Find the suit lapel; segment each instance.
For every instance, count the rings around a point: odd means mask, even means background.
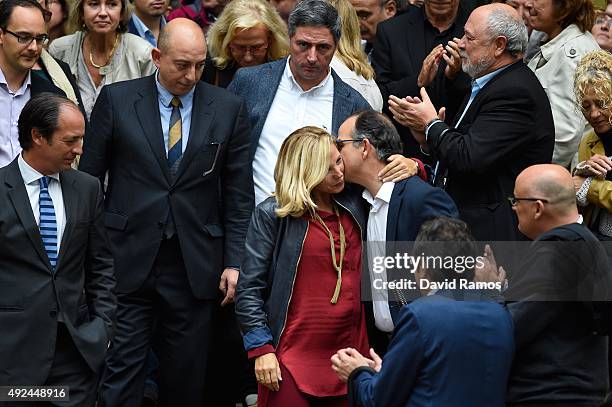
[[[194,92],[191,116],[191,121],[188,142],[177,173],[175,182],[179,179],[204,143],[209,138],[210,134],[208,130],[213,120],[214,112],[213,98],[205,90],[206,85],[198,81]]]
[[[395,184],[389,204],[389,208],[387,217],[387,221],[386,238],[387,242],[391,242],[396,240],[397,229],[397,225],[399,217],[399,213],[402,200],[401,201],[400,197],[403,192],[406,182],[400,182]]]
[[[76,221],[76,217],[78,206],[78,190],[76,187],[76,179],[66,173],[60,173],[60,182],[62,190],[62,194],[66,216],[64,234],[63,232],[56,268],[56,272],[60,269],[64,255],[69,246],[68,242],[70,242],[71,235]]]
[[[151,75],[140,93],[142,99],[135,101],[135,110],[142,129],[151,148],[166,179],[170,183],[171,178],[168,167],[160,116],[157,90],[155,82],[155,76]]]
[[[33,245],[35,250],[48,269],[49,273],[52,273],[51,266],[43,245],[38,225],[37,225],[25,187],[18,165],[16,158],[9,166],[9,170],[7,173],[6,183],[8,187],[8,194],[20,221]]]

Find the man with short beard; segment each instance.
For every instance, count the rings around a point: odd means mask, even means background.
[[[473,79],[471,93],[464,101],[450,127],[444,123],[444,109],[436,110],[425,89],[421,88],[421,98],[401,99],[391,96],[390,110],[401,124],[411,128],[413,135],[423,150],[438,160],[435,171],[436,183],[445,187],[458,206],[461,218],[467,223],[477,240],[516,240],[520,237],[515,216],[506,198],[512,194],[515,177],[530,165],[551,162],[554,140],[554,127],[549,101],[538,80],[522,61],[527,42],[527,30],[521,18],[513,8],[504,4],[491,4],[474,9],[465,26],[465,34],[457,44],[459,52],[454,58],[460,58],[462,70]]]
[[[134,0],[134,10],[128,24],[128,28],[129,32],[142,38],[148,41],[153,47],[157,47],[157,41],[161,29],[166,23],[165,14],[168,9],[168,0]]]

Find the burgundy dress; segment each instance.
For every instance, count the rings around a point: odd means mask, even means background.
[[[331,368],[330,358],[338,350],[349,346],[368,356],[368,344],[364,312],[360,296],[361,262],[361,240],[360,229],[351,214],[341,209],[340,216],[346,239],[345,255],[342,270],[342,282],[337,304],[330,303],[337,283],[337,273],[332,264],[329,235],[320,223],[305,214],[304,219],[308,221],[308,228],[297,270],[285,326],[276,353],[284,375],[279,393],[273,392],[262,386],[259,387],[259,407],[288,406],[291,400],[281,394],[301,393],[308,398],[341,397],[343,401],[340,405],[344,404],[347,388]],[[334,213],[318,211],[320,216],[334,236],[337,260],[340,255],[340,244],[338,218]],[[291,392],[282,386],[296,386]]]

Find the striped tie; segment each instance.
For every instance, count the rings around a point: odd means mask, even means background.
[[[181,105],[181,100],[175,95],[171,101],[172,108],[173,107],[170,119],[168,147],[168,163],[171,174],[175,175],[180,164],[180,159],[182,155],[182,122],[180,110]]]
[[[53,271],[55,271],[57,260],[58,237],[56,217],[53,202],[48,192],[48,187],[50,179],[49,177],[44,176],[39,179],[40,189],[39,200],[40,222],[40,231],[44,247]]]

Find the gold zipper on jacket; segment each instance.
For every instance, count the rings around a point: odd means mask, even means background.
[[[308,233],[309,227],[309,223],[307,220],[307,226],[306,231],[301,245],[300,252],[296,265],[292,284],[290,294],[289,300],[287,304],[286,309],[283,325],[279,334],[277,346],[280,342],[280,338],[281,338],[285,328],[288,315],[288,311],[292,297],[295,281],[297,274],[297,269],[298,269],[302,254],[305,241]]]

